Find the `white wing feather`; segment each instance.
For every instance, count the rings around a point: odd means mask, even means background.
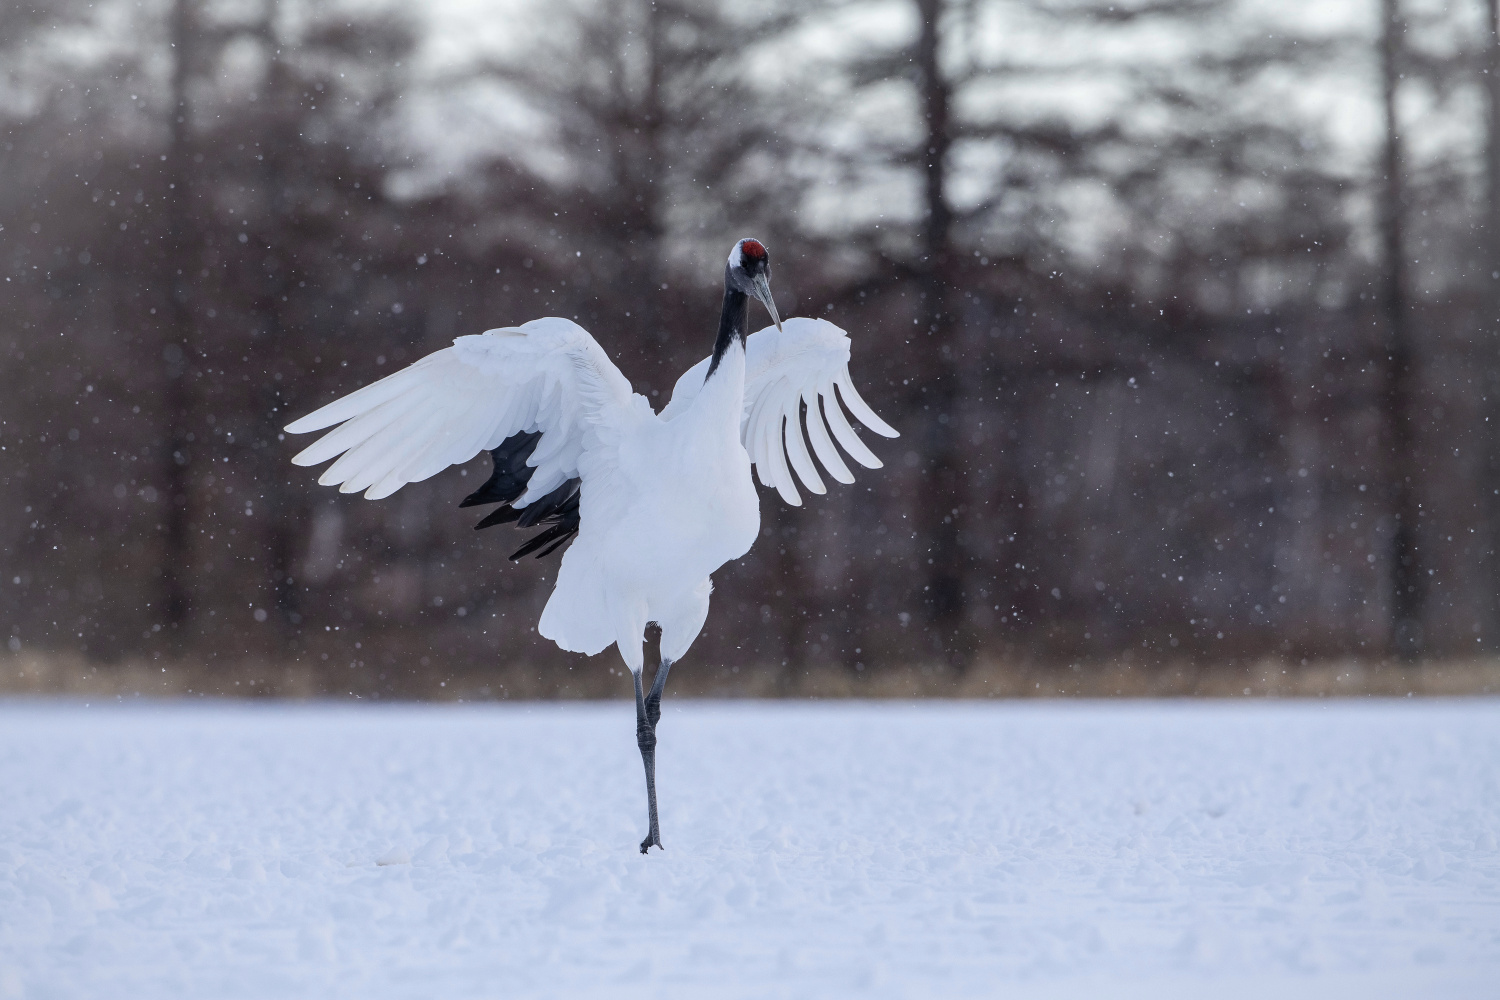
[[[318,480],[325,485],[339,485],[342,492],[364,491],[368,499],[384,498],[408,483],[424,480],[453,464],[463,463],[519,432],[542,431],[542,437],[528,463],[537,470],[516,505],[522,507],[578,474],[579,456],[623,425],[626,413],[637,411],[629,384],[591,335],[571,321],[554,317],[456,339],[453,346],[433,353],[404,369],[329,404],[286,426],[287,433],[299,434],[339,425],[293,458],[295,464],[308,467],[338,457]]]
[[[880,418],[858,394],[849,373],[850,343],[847,333],[825,320],[798,317],[785,320],[781,330],[771,326],[747,337],[745,405],[740,435],[762,484],[775,487],[788,504],[801,506],[797,480],[816,495],[827,492],[812,460],[813,453],[831,477],[844,484],[855,482],[833,441],[835,437],[849,455],[866,468],[880,468],[882,463],[854,433],[843,411],[844,406],[864,426],[885,437],[896,438],[899,433]],[[705,359],[681,376],[661,417],[666,421],[685,411],[702,387],[710,361]],[[803,435],[805,403],[805,428],[812,445],[811,455]]]

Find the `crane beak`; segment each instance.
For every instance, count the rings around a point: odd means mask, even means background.
[[[767,309],[778,330],[782,330],[782,324],[769,287],[769,279],[764,273],[753,279],[754,294]]]

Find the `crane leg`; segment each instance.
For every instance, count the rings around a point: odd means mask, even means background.
[[[646,854],[652,845],[661,848],[655,781],[655,749],[657,741],[654,729],[660,717],[660,705],[662,694],[672,661],[662,657],[659,662],[649,694],[643,692],[641,672],[633,672],[637,711],[637,741],[642,757],[646,778],[649,818],[649,833],[640,845],[641,853]]]

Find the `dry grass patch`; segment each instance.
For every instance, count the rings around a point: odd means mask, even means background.
[[[1053,664],[1013,660],[984,660],[964,669],[916,665],[857,671],[834,665],[800,670],[741,668],[734,670],[681,668],[672,675],[674,696],[789,698],[1141,698],[1208,697],[1467,696],[1500,694],[1500,658],[1411,664],[1341,660],[1301,664],[1268,659],[1247,664],[1182,662],[1147,666],[1117,662]],[[339,698],[454,701],[625,698],[631,689],[626,674],[608,655],[570,668],[540,667],[522,662],[444,671],[414,668],[405,671],[341,670],[329,666],[251,658],[207,664],[199,661],[128,660],[106,665],[74,656],[27,652],[0,657],[0,694],[97,698],[209,696],[228,697]]]

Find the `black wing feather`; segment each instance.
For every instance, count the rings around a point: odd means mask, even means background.
[[[531,538],[509,558],[515,562],[536,550],[539,559],[554,551],[577,533],[580,521],[581,479],[571,479],[543,497],[520,509],[509,506],[524,493],[535,470],[526,463],[541,440],[541,432],[521,432],[508,438],[490,452],[495,467],[489,480],[462,501],[460,508],[500,502],[503,506],[490,512],[475,526],[475,530],[512,522],[524,529],[543,524],[551,525]]]
[[[526,464],[541,439],[541,432],[521,432],[508,438],[490,452],[495,465],[490,479],[460,503],[460,508],[492,503],[510,503],[524,493],[535,470]]]

